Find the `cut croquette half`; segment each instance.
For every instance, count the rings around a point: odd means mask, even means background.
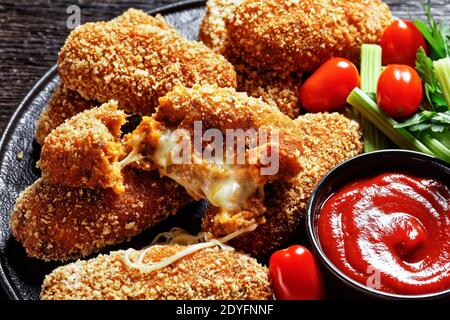
[[[55,129],[45,138],[42,148],[41,156],[38,165],[42,172],[43,179],[51,183],[74,187],[93,188],[112,188],[117,192],[124,192],[124,186],[120,166],[118,162],[124,154],[121,138],[121,128],[126,122],[126,116],[124,112],[118,109],[117,101],[110,101],[102,106],[84,111],[67,120]]]

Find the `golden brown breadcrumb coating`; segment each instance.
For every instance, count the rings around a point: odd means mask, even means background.
[[[300,142],[300,133],[294,121],[282,113],[275,107],[264,102],[260,99],[250,97],[245,93],[238,92],[232,88],[220,88],[213,86],[196,86],[189,88],[179,86],[159,100],[160,104],[154,116],[155,120],[163,123],[172,128],[185,129],[193,135],[194,121],[202,121],[202,126],[204,131],[212,128],[220,130],[225,136],[227,129],[240,129],[245,131],[249,129],[260,130],[266,130],[270,136],[271,131],[279,131],[279,172],[275,175],[266,177],[268,181],[288,179],[300,172],[301,166],[298,160],[298,154],[302,152]]]
[[[171,129],[185,129],[193,135],[195,121],[201,121],[203,126],[201,134],[211,128],[219,129],[225,137],[227,129],[253,130],[266,130],[269,137],[276,128],[280,140],[256,146],[257,163],[251,164],[252,176],[260,183],[286,179],[295,176],[302,169],[297,158],[300,153],[298,131],[292,120],[280,112],[277,108],[257,99],[249,97],[244,93],[237,93],[235,89],[195,85],[193,89],[178,87],[160,99],[160,105],[153,118],[145,118],[132,135],[126,135],[124,143],[120,137],[120,128],[125,122],[125,114],[117,109],[117,102],[111,102],[83,112],[68,120],[51,132],[44,141],[39,165],[47,181],[73,187],[94,188],[113,188],[117,192],[123,192],[124,187],[121,170],[126,165],[120,162],[134,147],[124,149],[123,144],[131,142],[133,146],[135,135],[146,136],[149,141],[153,139],[152,133],[147,131],[151,126],[145,119],[151,122],[158,120]],[[261,167],[265,166],[261,160],[276,144],[279,167],[277,174],[264,176],[259,175]],[[189,166],[177,170],[189,171]],[[247,158],[254,149],[247,150]],[[153,140],[150,149],[156,147]],[[150,148],[143,143],[144,150]],[[149,169],[145,161],[145,166],[140,168]]]
[[[234,11],[232,16],[227,23],[228,40],[233,51],[233,55],[242,59],[251,66],[260,69],[273,69],[285,72],[311,71],[329,58],[335,56],[345,57],[355,61],[359,59],[361,45],[365,43],[378,43],[384,30],[392,21],[392,16],[388,6],[380,0],[329,0],[325,1],[309,0],[244,0]]]
[[[307,202],[314,188],[324,175],[340,163],[357,155],[362,152],[361,134],[358,124],[354,121],[350,120],[339,114],[309,114],[299,117],[296,123],[302,134],[302,142],[303,152],[301,156],[302,164],[305,168],[297,177],[290,181],[278,182],[265,186],[266,197],[264,204],[267,209],[266,218],[266,223],[261,225],[254,231],[230,242],[233,247],[259,257],[267,254],[278,248],[297,232],[303,232],[297,229],[305,212]],[[214,210],[203,218],[203,230],[207,231],[212,230],[211,222],[214,216]]]
[[[171,26],[166,23],[163,16],[159,14],[154,17],[149,15],[143,11],[138,9],[130,8],[129,9],[122,14],[123,15],[118,16],[111,20],[111,22],[123,25],[123,26],[130,27],[141,24],[145,24],[152,25],[161,29],[174,30]]]
[[[121,170],[118,160],[124,155],[124,151],[121,140],[121,127],[126,123],[126,114],[118,108],[117,102],[111,101],[99,107],[84,111],[67,120],[51,132],[44,141],[38,166],[42,171],[42,175],[45,180],[51,183],[74,187],[91,188],[113,188],[118,192],[122,192],[124,188]]]
[[[301,84],[299,77],[294,77],[293,75],[269,70],[263,71],[259,71],[242,63],[234,63],[237,74],[237,91],[241,92],[245,92],[250,96],[257,98],[262,98],[264,102],[268,103],[277,107],[282,112],[294,120],[300,113],[300,106],[299,95]]]
[[[144,115],[150,115],[156,107],[158,99],[177,85],[214,84],[223,87],[236,87],[236,77],[234,68],[224,57],[213,52],[203,44],[187,40],[164,22],[162,18],[154,18],[138,10],[130,9],[121,16],[108,22],[86,23],[71,32],[59,54],[58,61],[58,71],[65,85],[70,89],[76,91],[86,99],[104,102],[114,98],[126,112]]]
[[[140,173],[129,169],[124,172],[125,180],[127,187],[125,192],[119,195],[115,193],[110,189],[88,189],[74,188],[51,184],[41,178],[22,192],[17,201],[10,220],[10,224],[13,235],[25,248],[28,256],[40,259],[66,261],[87,256],[108,246],[120,243],[176,213],[178,209],[192,201],[182,188],[169,179],[162,179],[155,173]]]
[[[72,91],[68,89],[61,82],[53,93],[50,101],[41,114],[37,122],[36,135],[37,142],[42,145],[46,136],[54,129],[60,125],[66,120],[79,113],[99,105],[96,101],[89,101],[80,96],[77,92]]]
[[[272,299],[273,294],[267,268],[259,264],[252,257],[233,251],[225,251],[218,248],[208,248],[183,258],[164,268],[156,271],[146,272],[128,266],[124,260],[124,251],[113,252],[108,255],[102,255],[87,261],[78,261],[56,269],[46,277],[42,286],[41,298],[46,300],[81,299],[92,300],[109,299],[132,300],[265,300]],[[157,262],[184,249],[184,246],[172,245],[155,245],[145,254],[144,263]],[[137,259],[139,252],[135,252],[133,259]]]
[[[251,96],[257,98],[261,97],[265,102],[275,105],[284,113],[292,118],[296,118],[299,114],[299,89],[301,84],[300,80],[295,78],[288,72],[282,72],[270,70],[259,70],[250,66],[243,62],[240,58],[233,55],[228,45],[226,23],[232,17],[234,10],[243,0],[209,0],[206,5],[207,9],[204,18],[200,27],[199,39],[214,51],[220,53],[226,57],[235,67],[237,75],[237,91],[247,93]]]
[[[199,40],[206,44],[210,48],[214,51],[223,55],[227,56],[229,47],[227,25],[229,20],[233,17],[235,9],[244,1],[242,0],[208,0],[206,3],[206,10],[205,15],[201,23],[199,31]]]
[[[127,136],[129,145],[140,154],[144,156],[143,160],[136,162],[136,167],[143,170],[157,169],[161,176],[169,177],[184,187],[189,195],[196,200],[206,199],[216,208],[214,215],[214,226],[219,236],[224,236],[245,228],[253,228],[255,224],[265,222],[264,214],[266,210],[263,205],[263,196],[260,192],[266,182],[266,177],[262,177],[258,169],[251,165],[228,165],[223,157],[218,160],[196,157],[194,152],[190,161],[174,164],[170,154],[173,149],[167,147],[167,129],[163,124],[149,117],[144,117],[143,121],[131,135]],[[193,146],[189,143],[190,153]],[[140,141],[137,145],[135,141]]]
[[[157,168],[162,176],[168,176],[184,186],[189,194],[195,199],[208,199],[217,209],[215,222],[218,232],[222,236],[264,221],[265,208],[262,204],[263,195],[259,192],[263,189],[264,184],[279,180],[286,180],[296,176],[302,169],[299,159],[300,149],[300,133],[294,121],[282,113],[274,106],[265,103],[260,99],[253,98],[244,93],[238,93],[235,89],[196,85],[192,88],[177,87],[159,100],[160,104],[153,118],[145,117],[135,131],[125,137],[127,150],[133,150],[145,158],[138,163],[142,169]],[[196,158],[197,162],[190,161],[173,164],[173,159],[167,150],[175,130],[183,129],[190,139],[188,152],[194,155],[196,140],[210,129],[217,129],[222,142],[218,142],[221,155],[219,159]],[[241,132],[244,149],[239,148],[237,136],[227,136],[233,129]],[[248,130],[253,130],[256,141],[252,144],[249,137],[245,140]],[[257,141],[260,132],[266,132],[268,141]],[[264,162],[268,154],[275,158],[277,164]],[[242,153],[243,163],[237,163],[237,149]],[[270,174],[261,173],[268,167],[274,168]],[[196,134],[195,129],[200,123],[202,126]],[[209,142],[203,141],[203,149],[207,146]],[[202,148],[199,154],[205,154]]]

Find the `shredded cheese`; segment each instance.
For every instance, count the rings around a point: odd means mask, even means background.
[[[135,135],[133,138],[133,146],[132,150],[124,159],[119,162],[119,165],[122,169],[132,163],[137,162],[143,159],[144,159],[144,157],[139,151],[139,147],[142,140],[142,137],[139,135]]]
[[[151,160],[162,176],[166,176],[172,179],[184,187],[190,196],[197,200],[206,199],[213,205],[228,211],[235,212],[239,212],[248,198],[263,189],[263,185],[257,183],[251,175],[248,167],[237,165],[230,165],[216,159],[209,161],[197,156],[195,153],[191,155],[193,162],[192,169],[188,172],[185,167],[172,164],[172,151],[175,150],[179,142],[180,136],[171,130],[152,127],[152,131],[155,137],[153,154],[147,155],[143,155],[139,152],[140,146],[145,139],[145,135],[141,133],[137,133],[133,134],[131,142],[132,146],[132,150],[124,159],[119,162],[119,166],[122,168],[132,163],[145,159]]]
[[[197,236],[193,236],[186,233],[184,230],[177,228],[172,229],[171,232],[159,234],[155,239],[150,246],[141,251],[136,261],[131,261],[131,255],[137,251],[133,249],[129,249],[125,251],[124,256],[125,263],[132,268],[138,269],[143,272],[150,272],[159,270],[170,265],[178,260],[183,258],[197,251],[208,248],[218,246],[227,251],[234,250],[232,247],[225,245],[225,243],[243,234],[254,231],[259,225],[255,224],[245,228],[234,232],[220,239],[210,239],[205,242],[191,244],[186,248],[158,262],[151,262],[147,264],[144,264],[145,257],[154,244],[158,242],[158,240],[164,237],[168,243],[175,243],[181,239],[184,241],[189,241],[198,242],[202,237],[207,238],[206,233],[201,233]]]
[[[207,241],[208,234],[202,232],[195,236],[190,234],[183,229],[177,227],[173,227],[169,232],[163,232],[157,235],[151,243],[150,246],[154,245],[158,243],[166,243],[184,245],[189,245],[197,243]],[[167,240],[163,242],[160,241],[163,237]]]

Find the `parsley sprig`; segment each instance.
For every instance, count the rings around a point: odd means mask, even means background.
[[[430,0],[423,3],[425,14],[428,21],[428,26],[424,21],[417,20],[414,22],[417,27],[422,33],[429,45],[429,57],[423,48],[420,48],[417,54],[416,65],[416,69],[420,75],[424,84],[425,100],[421,107],[422,111],[405,121],[394,126],[396,128],[406,128],[417,135],[432,134],[436,133],[450,135],[450,107],[445,97],[444,91],[450,88],[442,87],[437,76],[440,70],[436,70],[436,60],[447,59],[450,55],[450,25],[444,22],[437,22],[432,13]]]
[[[423,48],[420,48],[417,55],[416,65],[416,69],[421,77],[424,84],[425,93],[426,99],[426,104],[422,106],[424,110],[425,109],[429,109],[433,111],[439,112],[443,112],[448,110],[448,106],[444,97],[437,78],[435,69],[433,64],[433,60],[427,56]]]
[[[450,52],[450,24],[443,22],[437,22],[432,14],[431,4],[431,0],[429,0],[423,3],[424,10],[428,21],[429,26],[424,22],[420,20],[413,21],[414,23],[418,29],[419,29],[430,46],[430,58],[433,60],[438,60],[449,56]]]

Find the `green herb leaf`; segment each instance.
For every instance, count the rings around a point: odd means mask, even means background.
[[[447,124],[450,125],[450,111],[445,111],[447,112],[441,112],[436,114],[431,118],[432,122],[437,123],[443,124]]]
[[[427,111],[423,111],[423,112],[415,114],[414,116],[406,120],[405,121],[394,126],[396,128],[404,128],[423,123],[427,121],[431,120],[436,113],[435,112]]]
[[[442,112],[423,111],[423,112],[417,114],[401,123],[394,125],[394,128],[407,128],[413,132],[423,132],[431,129],[432,132],[442,132],[445,130],[450,129],[450,111]]]
[[[431,131],[434,133],[443,132],[448,126],[441,124],[434,124],[432,125],[431,126]]]
[[[431,0],[429,0],[423,3],[424,10],[428,21],[429,27],[423,21],[417,20],[413,22],[419,30],[420,30],[424,37],[430,45],[430,57],[434,60],[438,60],[449,56],[450,48],[450,25],[443,22],[437,23],[432,14],[431,4]]]
[[[421,132],[426,131],[431,128],[432,125],[429,123],[420,123],[422,124],[413,125],[408,128],[410,131],[415,132]]]
[[[416,65],[416,69],[421,77],[424,84],[425,93],[430,109],[434,111],[444,111],[448,110],[447,104],[445,99],[440,88],[439,83],[436,76],[434,67],[433,62],[426,54],[424,49],[420,48],[417,54]]]

